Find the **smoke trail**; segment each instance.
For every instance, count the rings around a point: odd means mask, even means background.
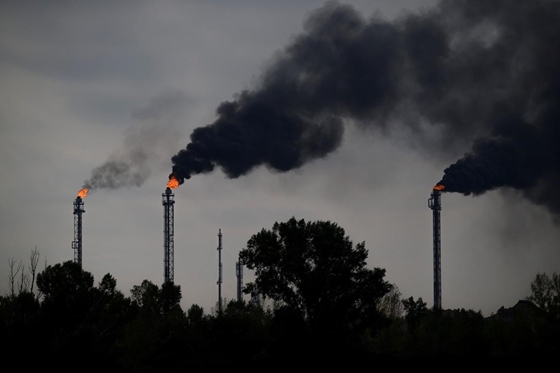
[[[187,101],[186,97],[182,92],[166,92],[155,97],[146,107],[132,112],[132,118],[138,122],[126,130],[123,147],[109,157],[105,163],[93,169],[89,179],[85,181],[83,187],[91,190],[100,189],[117,189],[125,187],[141,186],[149,176],[153,168],[153,164],[170,145],[176,143],[177,135],[173,128],[175,124]]]
[[[442,180],[447,191],[478,194],[498,187],[511,187],[523,190],[528,198],[559,213],[560,205],[554,192],[559,185],[558,114],[560,91],[560,49],[556,47],[560,36],[559,2],[551,0],[469,0],[444,0],[436,7],[389,22],[378,16],[367,18],[350,6],[331,2],[313,12],[305,22],[303,30],[266,69],[255,88],[241,92],[232,100],[218,105],[216,121],[192,131],[189,144],[172,158],[172,173],[181,183],[195,174],[210,172],[219,166],[228,177],[236,178],[261,165],[282,172],[298,168],[310,160],[327,156],[342,143],[345,122],[353,122],[389,132],[399,126],[405,126],[427,145],[423,125],[439,131],[437,150],[450,153],[463,143],[474,141],[472,152],[447,169]]]
[[[560,36],[560,3],[556,1],[497,2],[499,6],[484,13],[496,22],[502,34],[492,49],[499,49],[500,62],[504,70],[515,85],[494,100],[496,105],[487,116],[486,126],[491,129],[489,136],[475,140],[471,152],[446,169],[440,183],[445,184],[447,191],[478,195],[490,190],[505,187],[521,190],[524,196],[534,203],[542,205],[554,214],[560,214],[560,200],[557,191],[560,187],[560,100],[560,51],[554,46]]]

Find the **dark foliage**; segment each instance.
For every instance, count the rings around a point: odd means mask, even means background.
[[[382,358],[447,357],[551,357],[560,354],[560,323],[554,311],[527,300],[519,301],[514,307],[501,309],[487,319],[473,310],[429,310],[422,298],[403,299],[404,316],[384,318],[375,310],[359,306],[347,313],[331,314],[333,308],[325,307],[325,314],[321,314],[321,305],[314,308],[315,317],[320,317],[320,324],[310,318],[306,309],[286,302],[271,309],[242,301],[227,302],[222,313],[209,315],[199,305],[193,305],[185,313],[180,306],[181,288],[173,283],[165,283],[160,287],[147,280],[132,288],[130,299],[116,289],[116,280],[108,273],[96,287],[92,275],[71,261],[46,267],[37,277],[37,293],[26,291],[0,297],[0,347],[5,356],[28,369],[56,369],[60,371],[86,371],[113,370],[123,372],[176,372],[191,368],[241,368],[256,364],[265,364],[280,368],[331,368],[341,363],[347,367],[378,361]],[[533,286],[531,299],[539,299],[544,306],[550,304],[539,287]],[[340,228],[332,224],[322,225],[340,234]],[[300,222],[290,222],[301,228],[309,226]],[[369,280],[382,283],[382,275]],[[345,320],[344,329],[336,318]],[[353,253],[350,243],[347,254]],[[365,317],[370,311],[375,317]],[[343,235],[341,242],[349,243]],[[552,301],[557,294],[551,291]],[[539,274],[535,283],[544,276]]]

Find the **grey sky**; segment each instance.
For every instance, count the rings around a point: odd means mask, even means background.
[[[124,293],[147,279],[161,286],[163,279],[163,208],[160,200],[172,166],[169,158],[188,143],[192,129],[213,122],[217,105],[253,84],[268,61],[302,30],[302,23],[309,12],[325,4],[321,1],[231,1],[32,2],[4,1],[0,7],[0,176],[0,292],[8,291],[8,260],[14,259],[27,265],[30,253],[36,246],[41,256],[41,266],[73,259],[73,226],[72,203],[75,195],[96,168],[129,149],[130,143],[148,145],[149,160],[144,166],[149,170],[141,187],[97,190],[84,200],[83,233],[83,266],[99,282],[104,274],[111,273]],[[184,310],[195,302],[209,312],[217,300],[217,232],[223,230],[224,297],[232,300],[236,295],[235,260],[251,235],[293,216],[307,220],[331,220],[343,227],[355,244],[364,240],[369,251],[368,266],[386,268],[388,281],[397,285],[404,297],[421,297],[432,306],[432,223],[427,201],[434,182],[440,181],[444,169],[471,148],[468,144],[454,154],[438,158],[439,152],[412,147],[407,132],[388,137],[349,126],[339,150],[284,175],[260,168],[242,177],[228,180],[221,171],[194,176],[175,191],[175,282],[182,287]],[[537,273],[560,271],[559,230],[545,211],[510,192],[492,191],[476,198],[444,193],[442,200],[442,307],[473,309],[488,315],[502,306],[510,307],[530,293],[529,285]],[[436,1],[347,1],[367,15],[377,11],[390,20],[405,11],[416,11],[420,5],[432,6]],[[251,281],[252,273],[245,269],[245,282]]]

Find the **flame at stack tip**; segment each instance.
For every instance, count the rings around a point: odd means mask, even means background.
[[[171,175],[167,184],[167,188],[174,189],[178,187],[179,186],[179,182],[174,175]]]
[[[78,192],[77,197],[83,198],[87,197],[89,189],[88,188],[84,188],[82,189]]]
[[[433,190],[441,191],[445,189],[445,185],[441,184],[439,184],[435,186],[434,185]]]

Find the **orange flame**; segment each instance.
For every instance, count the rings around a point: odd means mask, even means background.
[[[435,188],[432,189],[436,190],[441,191],[446,188],[445,187],[443,184],[439,184],[433,187]]]
[[[168,183],[167,182],[167,187],[171,189],[174,189],[178,187],[179,185],[179,181],[173,176],[171,176]]]
[[[81,198],[83,198],[87,197],[88,193],[88,189],[86,188],[84,188],[79,191],[77,196]]]

